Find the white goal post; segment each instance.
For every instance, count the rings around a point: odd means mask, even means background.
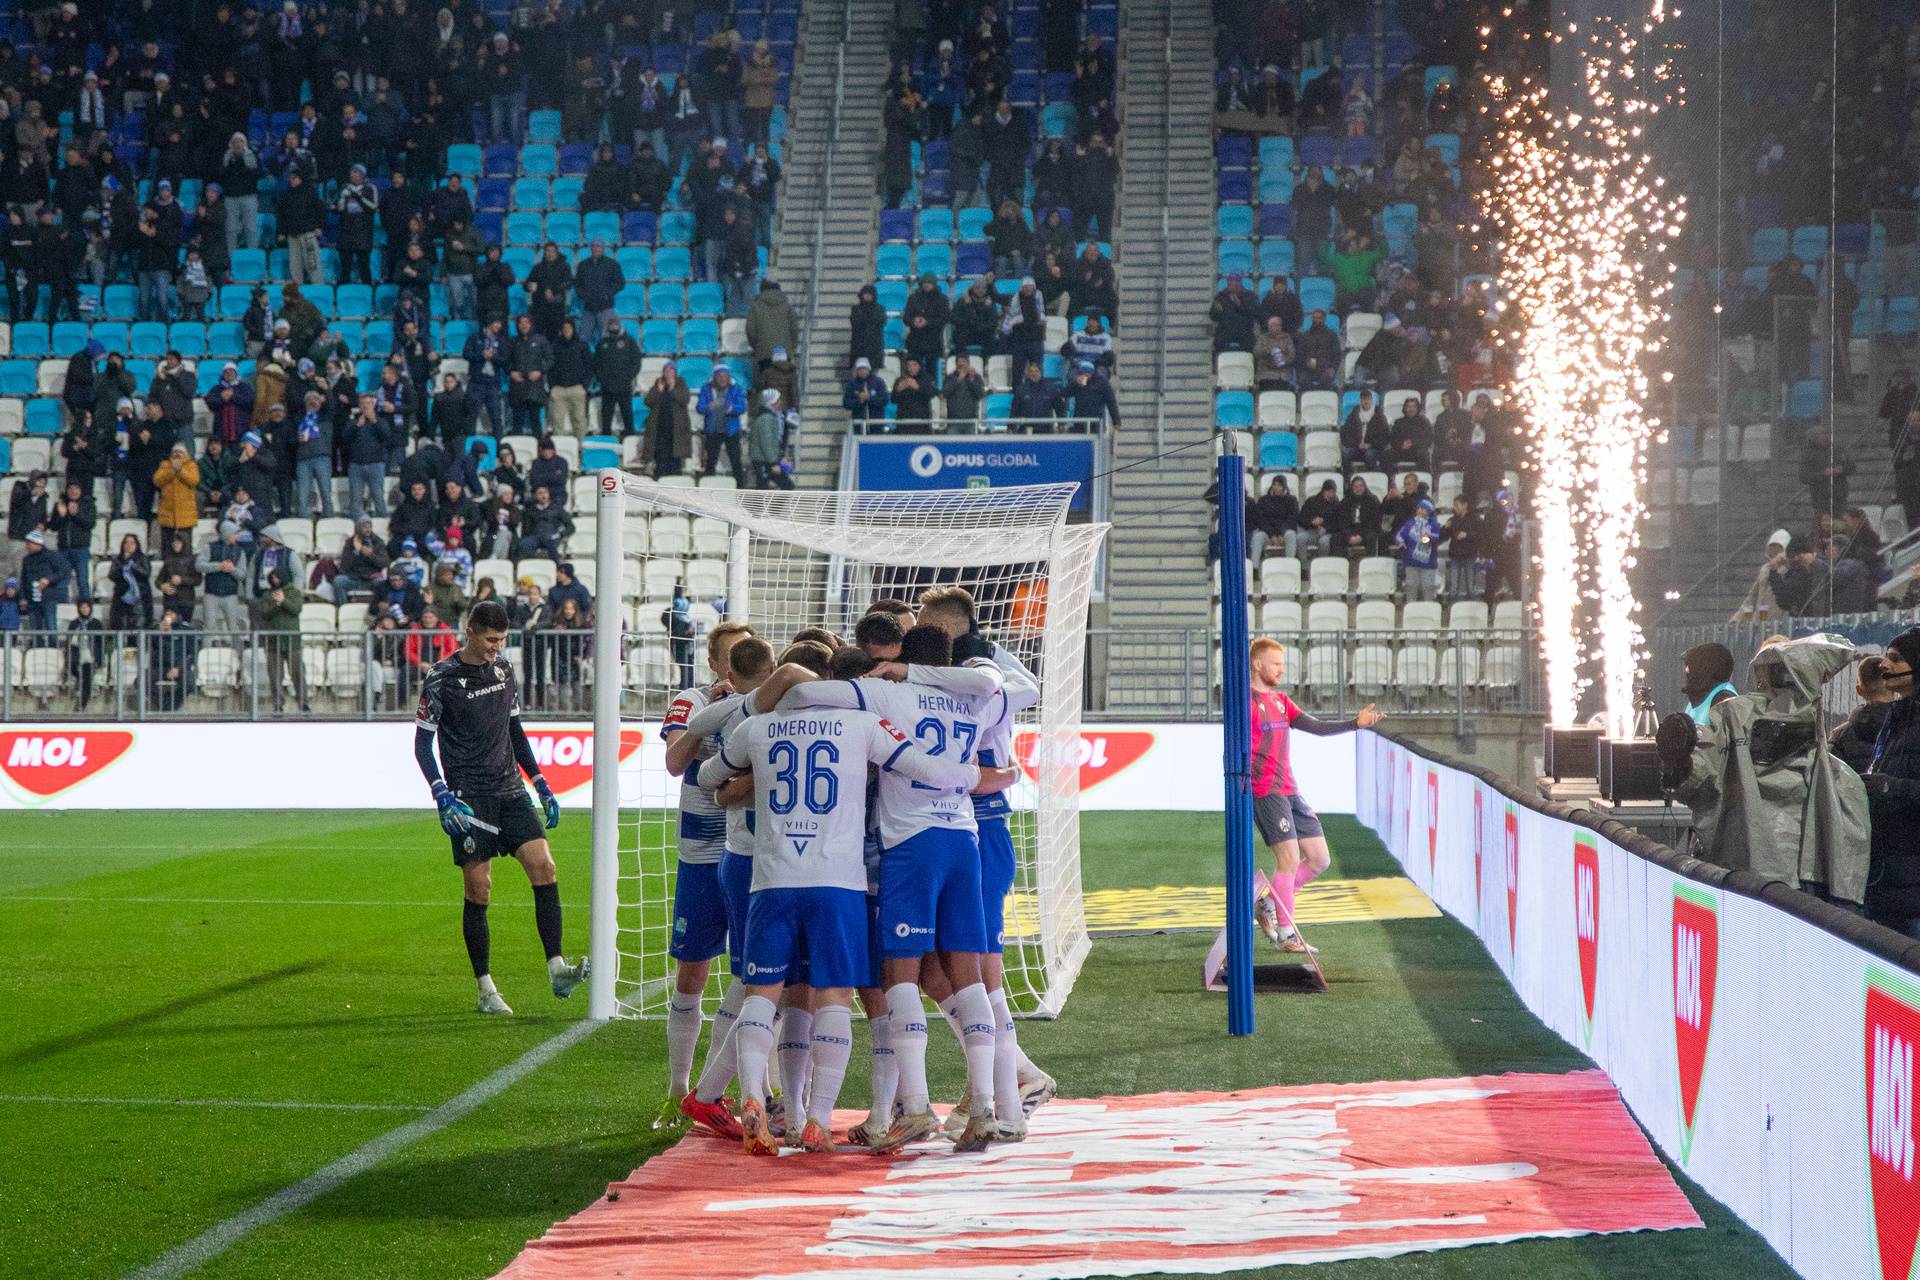
[[[590,672],[594,718],[590,1017],[664,1017],[670,983],[678,780],[666,773],[658,729],[669,700],[687,684],[709,682],[704,633],[724,618],[745,620],[779,652],[801,627],[821,627],[846,639],[876,597],[914,599],[928,586],[958,584],[972,592],[982,632],[1017,655],[1040,680],[1042,700],[1019,718],[1017,741],[1021,778],[1012,795],[1017,872],[1006,915],[1006,989],[1011,1004],[1025,1015],[1054,1016],[1064,1004],[1089,947],[1080,884],[1078,771],[1086,623],[1096,559],[1108,525],[1067,523],[1073,484],[920,492],[753,491],[603,470],[598,475],[594,565],[581,576],[598,600]],[[727,981],[721,956],[707,990],[710,1010]]]

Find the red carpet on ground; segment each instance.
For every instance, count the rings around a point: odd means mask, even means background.
[[[862,1152],[749,1159],[733,1144],[695,1133],[608,1190],[610,1194],[532,1243],[501,1276],[517,1280],[800,1280],[878,1280],[907,1273],[960,1280],[1051,1280],[1160,1272],[1217,1273],[1281,1264],[1391,1255],[1527,1238],[1699,1227],[1701,1222],[1639,1131],[1604,1073],[1578,1072],[1057,1101],[1036,1114],[1030,1140],[964,1156],[932,1143],[921,1154],[879,1159]]]

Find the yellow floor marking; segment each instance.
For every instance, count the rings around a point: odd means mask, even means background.
[[[1095,936],[1170,931],[1217,930],[1225,918],[1224,886],[1192,887],[1157,886],[1149,888],[1092,891],[1084,895],[1088,931]],[[1401,876],[1349,880],[1318,880],[1301,890],[1295,907],[1302,924],[1336,923],[1438,917],[1439,909],[1409,880]],[[1031,933],[1035,928],[1032,897],[1016,894],[1011,897],[1007,930]]]

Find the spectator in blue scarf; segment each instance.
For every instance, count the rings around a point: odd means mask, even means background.
[[[1435,516],[1433,502],[1422,499],[1411,516],[1403,523],[1395,535],[1395,544],[1401,556],[1405,599],[1409,601],[1432,601],[1439,597],[1439,554],[1442,543],[1442,528]]]
[[[730,372],[722,366],[716,369],[709,384],[701,389],[695,408],[696,416],[700,421],[703,435],[702,474],[710,475],[715,472],[720,452],[724,446],[732,476],[741,487],[747,487],[749,482],[740,444],[746,405],[743,389],[733,383]]]

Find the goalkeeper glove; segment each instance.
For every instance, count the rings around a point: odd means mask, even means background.
[[[440,824],[449,835],[457,836],[468,832],[473,814],[472,808],[454,794],[449,786],[443,781],[435,781],[432,785],[432,794],[439,812]]]
[[[536,776],[533,780],[533,784],[542,806],[546,830],[554,829],[560,822],[560,806],[547,780],[542,776]]]

